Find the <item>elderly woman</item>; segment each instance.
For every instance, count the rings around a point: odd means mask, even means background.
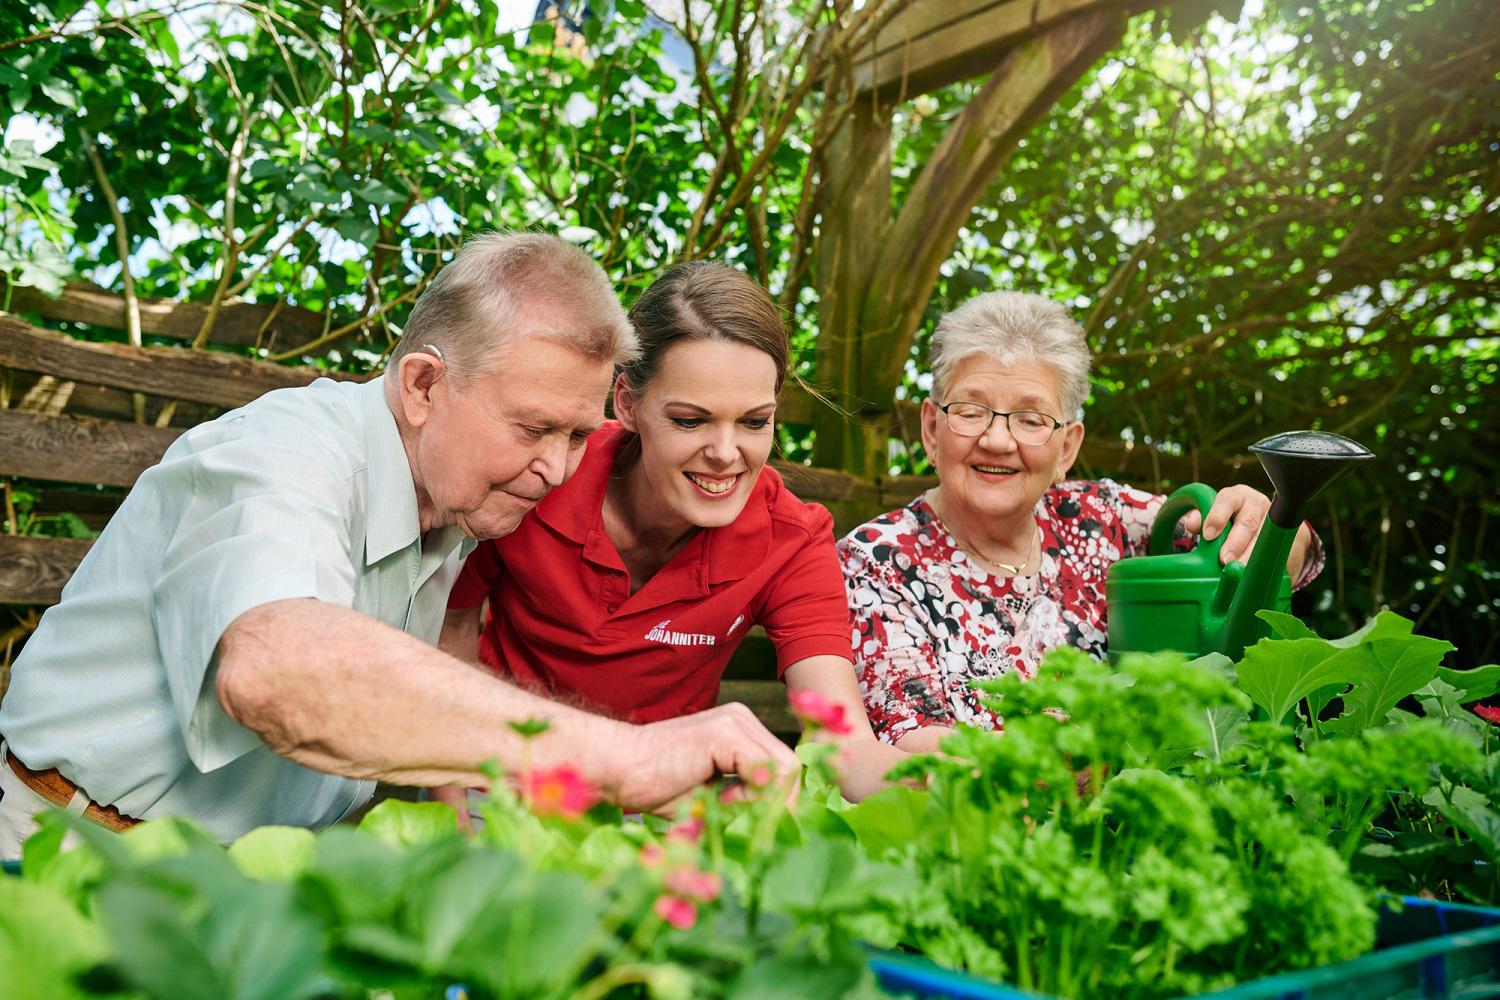
[[[1105,584],[1108,567],[1121,558],[1144,553],[1154,515],[1164,498],[1107,480],[1067,480],[1085,435],[1080,413],[1087,392],[1090,357],[1082,330],[1063,307],[1038,295],[994,291],[977,297],[941,319],[931,343],[932,397],[921,404],[922,439],[941,483],[912,501],[857,528],[838,543],[854,622],[855,667],[876,736],[909,752],[931,751],[956,723],[994,727],[999,721],[983,707],[968,682],[1011,672],[1032,676],[1044,652],[1067,643],[1102,657],[1106,640]],[[1206,518],[1193,511],[1182,520],[1183,539],[1199,532],[1211,540],[1233,521],[1220,553],[1225,562],[1247,556],[1269,509],[1268,497],[1244,485],[1222,490]],[[1302,525],[1287,564],[1295,587],[1304,586],[1321,569],[1321,552],[1312,530]]]

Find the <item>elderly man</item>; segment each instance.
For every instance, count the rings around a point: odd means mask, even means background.
[[[571,762],[616,802],[632,810],[659,807],[718,772],[769,759],[788,769],[795,759],[739,705],[659,724],[633,727],[528,695],[435,649],[448,591],[475,540],[503,536],[576,468],[588,435],[598,427],[615,362],[635,350],[635,337],[602,271],[584,253],[550,236],[485,236],[468,243],[419,300],[384,376],[360,385],[321,380],[305,388],[278,391],[183,434],[132,491],[18,658],[0,716],[0,858],[15,858],[40,809],[56,803],[117,829],[157,815],[188,815],[226,842],[263,823],[324,827],[368,799],[377,780],[414,785],[484,782],[476,768],[488,758],[519,765],[522,741],[506,722],[544,717],[552,726],[528,751],[535,768]]]

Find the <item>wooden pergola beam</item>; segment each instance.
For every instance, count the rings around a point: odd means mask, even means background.
[[[854,90],[862,94],[879,94],[885,100],[903,100],[990,71],[1008,48],[1080,13],[1101,9],[1118,11],[1126,5],[1108,0],[944,0],[914,3],[885,24],[873,44],[857,58],[852,69]]]

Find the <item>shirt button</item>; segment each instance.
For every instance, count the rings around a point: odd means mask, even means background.
[[[617,605],[613,604],[609,604],[607,607],[607,612],[611,614],[615,613],[617,609]]]

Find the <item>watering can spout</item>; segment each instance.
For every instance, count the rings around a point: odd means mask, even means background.
[[[1373,454],[1357,442],[1337,434],[1315,431],[1291,431],[1267,437],[1249,449],[1258,456],[1275,490],[1268,521],[1263,525],[1252,555],[1242,574],[1225,572],[1215,599],[1214,611],[1224,614],[1224,623],[1216,647],[1235,660],[1256,637],[1258,626],[1257,611],[1273,606],[1275,595],[1306,506],[1352,464],[1373,458]]]

